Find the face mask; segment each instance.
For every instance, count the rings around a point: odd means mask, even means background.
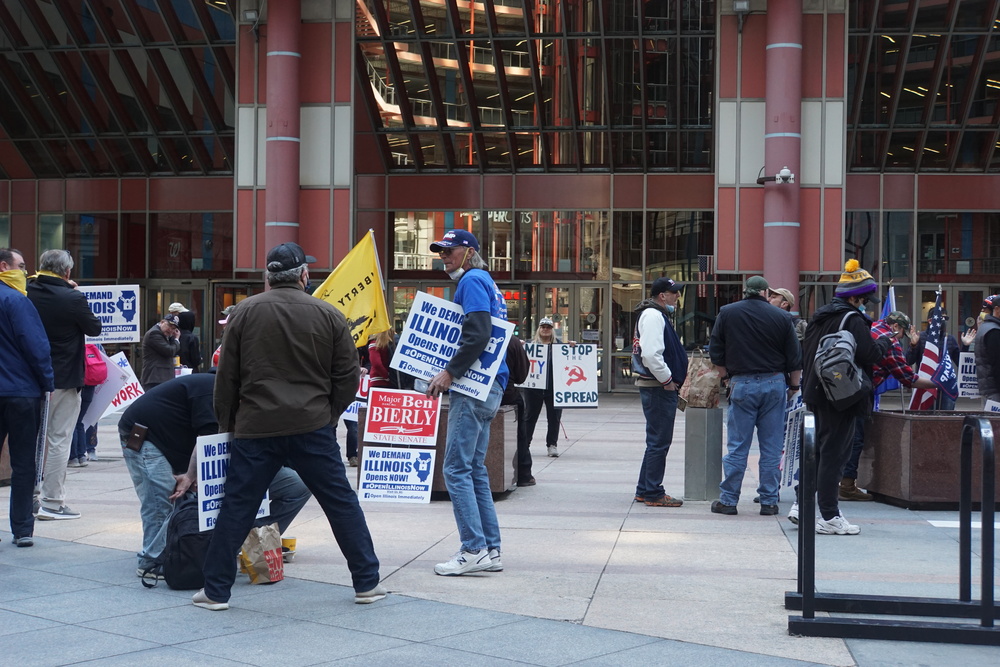
[[[447,273],[452,280],[457,281],[464,275],[466,269],[460,267],[452,271]]]
[[[865,304],[863,303],[858,306],[858,310],[863,313],[866,311]]]
[[[674,313],[676,309],[674,305],[669,305],[669,304],[665,306],[665,307],[668,313],[672,314]]]
[[[26,295],[26,276],[25,272],[19,269],[13,269],[4,272],[0,272],[0,281],[15,289],[24,295]]]

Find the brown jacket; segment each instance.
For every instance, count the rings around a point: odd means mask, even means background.
[[[270,291],[245,299],[230,315],[223,341],[214,394],[214,404],[220,432],[233,431],[236,438],[265,438],[308,433],[335,422],[354,399],[360,374],[357,352],[344,316],[330,304],[304,293],[296,283],[273,286]]]

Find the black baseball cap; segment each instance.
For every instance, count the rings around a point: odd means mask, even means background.
[[[307,264],[317,262],[316,258],[305,254],[304,250],[296,243],[289,242],[281,244],[271,249],[268,253],[266,259],[266,267],[269,272],[274,273],[291,270]]]
[[[651,288],[651,296],[655,297],[664,292],[668,292],[680,293],[683,289],[683,284],[678,283],[671,279],[666,277],[660,277],[653,282]]]

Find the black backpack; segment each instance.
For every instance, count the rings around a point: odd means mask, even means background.
[[[509,372],[508,384],[522,384],[527,378],[530,371],[530,361],[522,342],[517,337],[512,335],[508,344],[505,358]]]
[[[176,502],[168,522],[165,548],[158,558],[155,565],[144,572],[142,583],[148,588],[155,587],[156,577],[146,577],[146,573],[161,574],[169,587],[176,590],[195,590],[204,587],[203,568],[208,547],[213,531],[200,531],[198,521],[198,496],[193,493],[188,493]],[[152,583],[148,583],[146,579],[152,579]]]

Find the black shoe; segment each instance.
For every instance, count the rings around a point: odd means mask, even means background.
[[[760,501],[760,497],[759,495],[754,497],[753,502],[758,504],[762,501]]]
[[[534,477],[529,477],[523,481],[517,480],[517,487],[525,487],[532,486],[536,485],[536,481]]]
[[[711,506],[711,512],[726,515],[738,515],[737,505],[727,505],[716,499]]]
[[[760,515],[765,516],[777,515],[779,510],[778,506],[776,505],[761,504],[760,509]]]

